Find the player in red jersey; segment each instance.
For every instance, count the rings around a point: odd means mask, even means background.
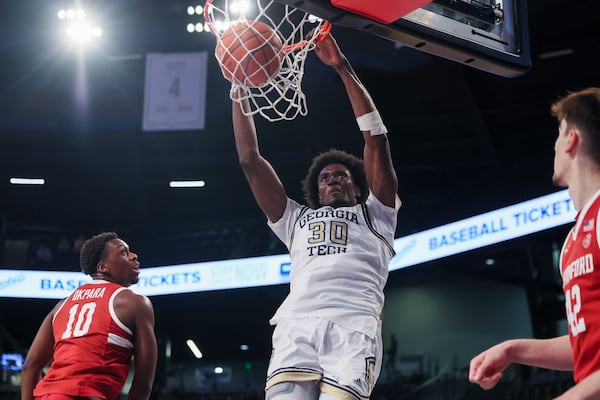
[[[92,281],[81,286],[56,305],[43,321],[34,339],[23,366],[22,373],[21,400],[88,400],[112,400],[117,398],[125,383],[133,355],[134,373],[127,400],[146,400],[150,397],[157,360],[157,345],[154,329],[154,313],[152,303],[144,296],[136,294],[127,287],[138,282],[139,266],[138,256],[115,233],[105,232],[92,237],[83,246],[80,255],[82,271],[92,277]],[[44,377],[40,380],[42,369],[51,361],[51,365]]]
[[[552,113],[559,122],[558,136],[555,143],[554,173],[553,182],[562,187],[568,187],[569,194],[578,213],[575,224],[563,244],[560,261],[560,270],[562,277],[567,321],[569,328],[569,335],[548,339],[524,339],[508,340],[494,346],[473,358],[470,365],[469,380],[485,389],[495,387],[503,372],[512,362],[554,370],[572,370],[576,384],[556,399],[565,400],[574,399],[583,400],[600,398],[600,301],[600,96],[600,88],[589,88],[568,95],[553,104]]]

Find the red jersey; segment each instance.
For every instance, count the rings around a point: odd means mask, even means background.
[[[599,230],[600,224],[598,218],[600,206],[600,192],[597,192],[586,204],[578,214],[575,225],[569,233],[563,245],[561,254],[560,269],[562,275],[566,312],[574,364],[574,382],[579,382],[592,373],[600,369],[600,353],[598,349],[600,345],[600,259]],[[598,271],[595,270],[598,261]]]
[[[113,304],[116,295],[127,288],[117,284],[101,280],[95,280],[79,287],[65,300],[53,317],[54,351],[54,360],[44,378],[36,385],[33,394],[37,396],[54,393],[75,396],[95,396],[103,399],[112,400],[118,396],[126,381],[133,352],[133,332],[119,320],[115,312]]]

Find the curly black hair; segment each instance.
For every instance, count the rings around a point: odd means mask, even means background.
[[[105,246],[108,241],[119,238],[117,234],[113,232],[103,232],[92,237],[85,242],[80,251],[80,263],[81,269],[86,275],[91,275],[97,272],[97,265],[105,256]]]
[[[302,181],[302,189],[304,194],[304,198],[310,208],[315,209],[321,207],[318,191],[318,176],[321,170],[326,166],[332,164],[341,164],[347,167],[351,174],[353,182],[360,188],[360,196],[357,200],[358,203],[364,203],[368,197],[369,189],[364,167],[364,161],[355,156],[342,150],[334,149],[330,149],[329,151],[318,154],[313,160],[311,165],[308,170],[306,177]]]

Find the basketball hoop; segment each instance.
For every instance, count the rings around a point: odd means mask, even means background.
[[[230,97],[232,101],[241,102],[248,101],[250,108],[242,107],[246,115],[259,114],[271,122],[282,120],[292,120],[298,115],[307,116],[306,98],[301,86],[304,72],[304,65],[307,55],[330,31],[331,24],[291,6],[266,0],[247,0],[242,10],[240,0],[207,0],[204,10],[206,24],[217,40],[215,55],[225,77],[232,82]],[[280,65],[265,82],[262,78],[259,85],[251,84],[257,80],[245,75],[248,64],[256,65],[258,61],[249,49],[244,57],[227,57],[227,66],[223,61],[223,52],[239,52],[239,43],[245,39],[233,28],[233,35],[237,35],[236,49],[229,49],[232,33],[230,28],[241,24],[251,27],[261,23],[267,24],[281,40],[282,46],[268,49],[276,52]],[[227,41],[221,40],[227,30]]]

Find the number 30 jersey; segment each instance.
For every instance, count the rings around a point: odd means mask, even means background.
[[[600,353],[598,349],[600,341],[600,257],[599,232],[600,224],[598,217],[600,206],[600,192],[597,192],[585,205],[578,214],[575,224],[569,233],[563,245],[561,256],[560,268],[562,276],[566,312],[574,364],[574,382],[579,382],[593,372],[600,369]],[[596,262],[599,268],[596,272]]]
[[[133,333],[116,315],[113,304],[115,298],[122,290],[130,290],[117,284],[101,280],[95,280],[79,287],[67,298],[56,312],[53,319],[54,349],[54,359],[47,373],[34,390],[34,396],[49,394],[61,394],[75,396],[115,399],[123,387],[129,372],[129,366],[133,351]]]
[[[384,205],[371,193],[364,204],[335,208],[327,206],[312,210],[289,199],[283,217],[275,223],[267,222],[272,230],[288,248],[292,262],[290,272],[290,292],[270,322],[274,325],[282,318],[316,317],[326,319],[345,327],[359,331],[372,337],[376,335],[384,300],[383,289],[387,280],[389,263],[394,254],[393,245],[397,213],[401,202],[396,196],[396,206],[392,208]]]

